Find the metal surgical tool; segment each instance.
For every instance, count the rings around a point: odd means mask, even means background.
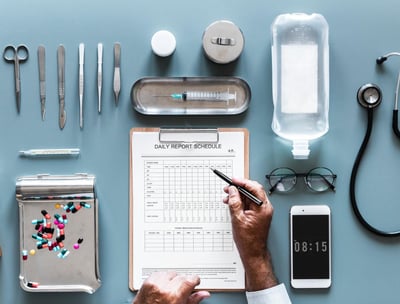
[[[38,47],[38,54],[39,74],[40,93],[41,111],[41,115],[43,122],[45,119],[45,109],[46,93],[45,72],[45,47],[41,45],[41,46]]]
[[[113,86],[115,98],[115,104],[118,105],[118,100],[121,87],[120,67],[121,48],[119,43],[115,43],[114,46],[114,75]]]
[[[66,120],[65,101],[65,49],[63,45],[60,45],[57,50],[58,73],[58,84],[59,106],[59,125],[60,129],[63,129],[65,125]]]
[[[102,84],[102,65],[103,49],[103,45],[102,43],[98,43],[97,54],[98,58],[97,62],[98,62],[97,82],[98,86],[98,111],[100,114],[101,110],[101,102]]]
[[[79,95],[80,123],[80,127],[82,130],[83,126],[83,104],[84,84],[84,44],[80,42],[79,47]]]
[[[4,50],[3,57],[6,62],[13,63],[14,65],[15,90],[16,102],[18,114],[20,112],[21,102],[21,92],[20,69],[20,64],[27,60],[29,56],[29,52],[27,46],[23,45],[18,45],[17,47],[12,45],[7,45]]]

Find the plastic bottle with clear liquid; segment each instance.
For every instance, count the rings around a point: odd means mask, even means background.
[[[272,35],[271,51],[272,57],[272,79],[274,111],[273,115],[272,128],[277,135],[292,142],[293,146],[292,154],[295,159],[307,159],[309,155],[309,141],[319,138],[328,132],[329,126],[328,114],[329,110],[329,52],[328,35],[329,27],[324,17],[319,14],[309,14],[295,13],[279,15],[274,21],[271,27]]]

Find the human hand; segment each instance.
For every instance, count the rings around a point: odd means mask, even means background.
[[[234,178],[233,183],[246,189],[264,202],[261,206],[255,204],[245,197],[242,197],[235,186],[228,186],[223,189],[229,195],[223,200],[229,207],[231,216],[233,235],[234,240],[237,247],[243,264],[246,271],[246,290],[251,291],[272,287],[278,283],[273,272],[270,256],[267,247],[267,241],[273,214],[273,206],[269,201],[263,187],[258,182],[245,179]]]
[[[195,287],[200,284],[200,278],[197,276],[189,276],[179,275],[174,272],[155,272],[148,277],[144,282],[141,288],[138,292],[132,304],[198,304],[204,299],[210,296],[209,292],[205,291],[199,291],[192,293]]]

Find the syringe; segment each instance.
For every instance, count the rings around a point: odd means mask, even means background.
[[[154,97],[169,97],[176,100],[187,101],[219,101],[228,102],[232,100],[236,103],[236,92],[234,93],[230,93],[228,89],[226,92],[212,91],[187,91],[180,93],[175,93],[168,95],[158,95]]]

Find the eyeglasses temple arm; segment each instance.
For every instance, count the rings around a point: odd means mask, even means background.
[[[324,181],[329,187],[331,190],[335,192],[335,188],[336,189],[334,185],[334,184],[327,180],[325,176],[324,175],[320,175]],[[333,176],[333,181],[335,180],[337,176],[335,174],[331,176]]]
[[[268,194],[271,195],[275,190],[278,185],[283,179],[284,177],[282,176],[275,184],[271,186],[272,187],[268,190]],[[271,176],[270,175],[266,175],[266,177],[269,181]]]

